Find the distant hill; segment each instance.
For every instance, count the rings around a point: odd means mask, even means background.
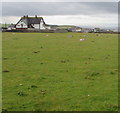
[[[0,27],[7,27],[11,24],[6,24],[0,23]]]
[[[57,25],[56,28],[59,29],[68,29],[76,27],[77,26],[71,25]]]

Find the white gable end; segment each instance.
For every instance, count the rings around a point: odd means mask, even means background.
[[[25,19],[21,20],[16,26],[16,28],[27,28],[27,23]]]
[[[45,29],[44,22],[42,20],[40,23],[40,29]]]
[[[38,24],[34,24],[33,26],[35,29],[39,29],[40,25]]]

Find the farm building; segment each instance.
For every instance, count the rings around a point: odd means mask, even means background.
[[[89,33],[93,32],[93,29],[89,28],[82,28],[82,31],[81,32],[85,33]]]
[[[16,29],[42,29],[40,30],[47,29],[51,29],[50,25],[47,25],[42,17],[36,17],[38,16],[33,17],[23,16],[18,22],[15,26]]]
[[[80,27],[72,27],[68,29],[70,32],[81,32],[82,30],[82,28]]]
[[[93,31],[99,33],[104,33],[109,32],[109,31],[105,29],[95,28],[94,27]]]
[[[12,25],[9,25],[7,29],[10,30],[16,29],[15,28],[15,24],[10,24]]]

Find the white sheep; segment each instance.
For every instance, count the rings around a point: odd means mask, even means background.
[[[80,41],[84,41],[86,39],[82,38],[84,39],[80,39]]]

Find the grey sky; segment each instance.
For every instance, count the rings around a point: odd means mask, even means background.
[[[75,2],[69,3],[71,2],[65,3],[61,2],[61,3],[56,2],[56,3],[52,2],[50,3],[37,2],[39,3],[33,2],[34,3],[30,2],[27,3],[23,2],[18,3],[12,2],[7,3],[9,2],[5,2],[2,4],[2,8],[3,16],[19,16],[28,15],[36,15],[34,14],[41,15],[81,15],[90,15],[107,14],[117,14],[118,8],[117,2]]]
[[[118,3],[116,2],[3,2],[2,5],[2,15],[3,17],[2,22],[5,23],[15,23],[19,20],[21,16],[25,15],[34,16],[34,15],[43,16],[46,23],[49,24],[54,24],[63,25],[61,24],[69,25],[67,24],[74,25],[84,26],[99,27],[112,27],[116,28],[118,24]]]

